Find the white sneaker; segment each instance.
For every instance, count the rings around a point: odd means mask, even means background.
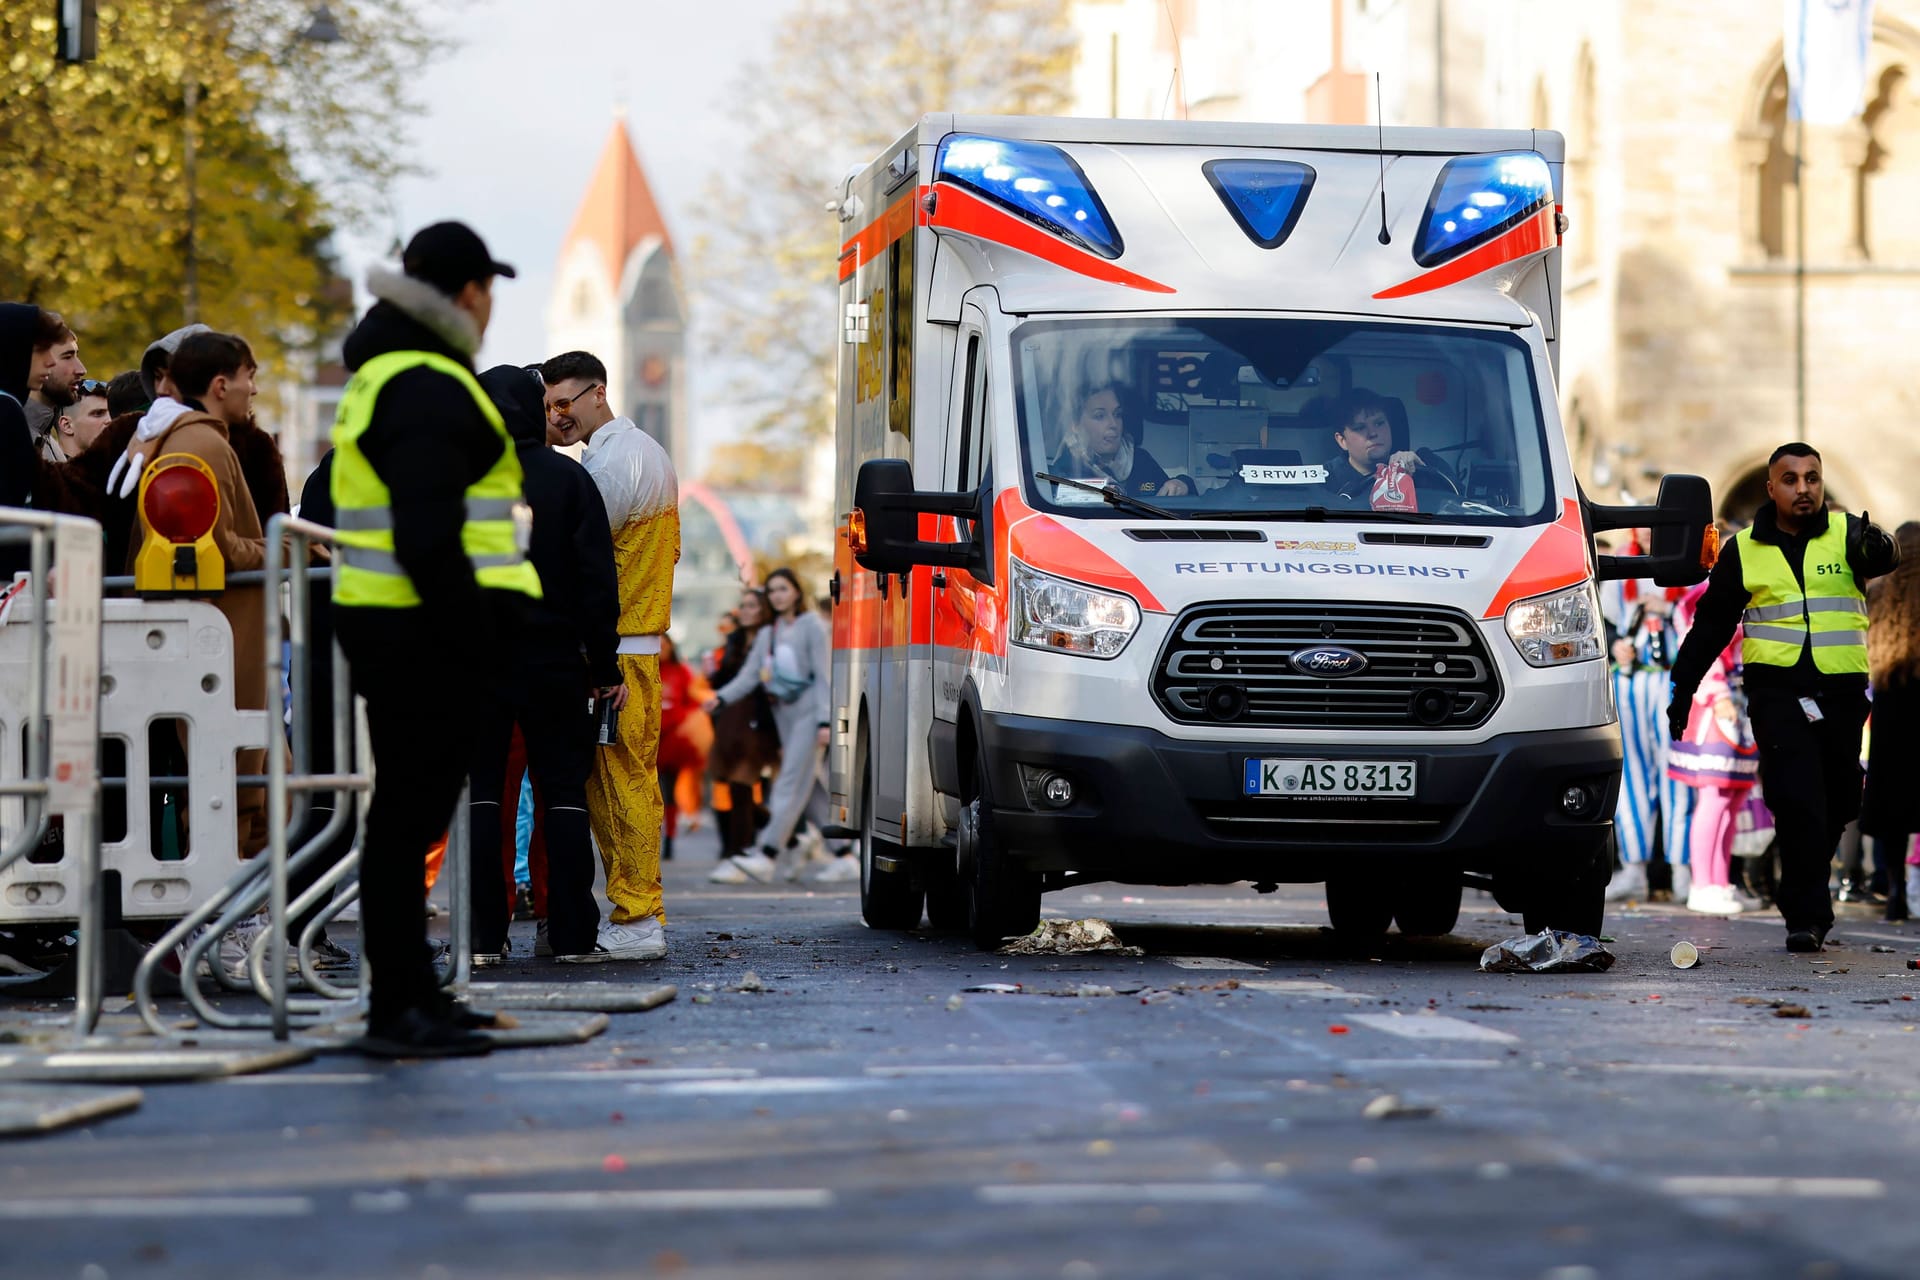
[[[775,859],[757,849],[749,852],[722,859],[709,875],[709,882],[723,884],[744,884],[750,881],[770,883],[774,877],[777,865]]]
[[[587,953],[557,956],[558,963],[594,963],[612,961],[635,961],[659,959],[667,955],[667,942],[664,928],[657,919],[650,917],[627,925],[603,921],[599,927],[594,950]]]
[[[1693,913],[1726,916],[1738,915],[1746,908],[1735,896],[1730,886],[1718,885],[1697,885],[1692,888],[1685,902],[1686,908]]]
[[[1755,911],[1764,909],[1767,905],[1764,899],[1741,886],[1730,886],[1730,891],[1735,901],[1740,904],[1742,911]]]
[[[1690,896],[1692,882],[1690,867],[1684,864],[1670,864],[1669,868],[1672,900],[1685,902]]]
[[[1617,902],[1631,899],[1645,901],[1648,895],[1646,870],[1644,864],[1627,864],[1610,880],[1604,899],[1609,902]]]
[[[854,882],[859,881],[861,874],[860,859],[855,855],[844,855],[833,858],[811,878],[815,884]]]
[[[782,866],[781,878],[789,882],[798,882],[805,878],[809,870],[832,860],[833,855],[827,851],[824,839],[817,830],[809,826],[797,839],[795,847],[785,851],[776,860],[776,865]]]
[[[219,962],[229,978],[243,983],[248,981],[247,968],[250,955],[255,945],[267,945],[267,924],[263,918],[256,916],[244,920],[221,938],[217,948]],[[299,973],[293,940],[289,939],[287,954],[287,972]]]

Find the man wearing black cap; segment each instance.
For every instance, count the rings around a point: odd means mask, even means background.
[[[361,872],[363,942],[372,980],[364,1052],[389,1058],[486,1053],[491,1043],[480,1030],[500,1019],[455,1003],[440,990],[426,941],[421,900],[426,851],[448,827],[463,784],[480,696],[507,673],[497,634],[513,624],[524,599],[541,595],[538,577],[525,555],[527,522],[520,465],[499,413],[473,375],[472,360],[490,317],[492,280],[515,270],[494,260],[478,235],[460,223],[427,226],[406,245],[400,271],[376,267],[367,280],[377,301],[345,341],[343,358],[353,373],[336,418],[330,486],[336,531],[334,627],[365,703],[377,783],[368,811]]]

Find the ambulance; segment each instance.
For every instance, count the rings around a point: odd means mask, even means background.
[[[1324,883],[1333,927],[1352,936],[1449,933],[1470,884],[1539,927],[1599,932],[1621,758],[1596,583],[1615,577],[1698,583],[1712,562],[1711,498],[1699,477],[1665,476],[1653,506],[1595,506],[1581,493],[1556,404],[1564,139],[1551,132],[986,117],[930,114],[836,191],[841,232],[830,790],[840,829],[860,839],[862,915],[871,927],[964,929],[984,948],[1035,927],[1045,891],[1104,881],[1143,885]],[[1647,556],[1604,555],[1596,532],[1650,528]]]

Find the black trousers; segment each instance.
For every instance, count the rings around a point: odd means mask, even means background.
[[[371,982],[369,1023],[377,1027],[409,1008],[431,1009],[438,1001],[437,978],[428,948],[424,907],[425,854],[447,829],[467,777],[467,745],[473,741],[481,687],[481,668],[464,660],[456,638],[436,637],[418,610],[340,608],[335,611],[337,631],[358,692],[364,697],[376,785],[367,812],[361,862],[361,934]]]
[[[1860,811],[1863,783],[1860,756],[1861,734],[1869,706],[1864,693],[1822,694],[1815,699],[1822,718],[1811,722],[1797,694],[1756,690],[1750,695],[1749,710],[1759,750],[1759,772],[1765,800],[1774,817],[1783,867],[1776,897],[1789,932],[1809,930],[1823,934],[1833,925],[1834,917],[1828,886],[1829,867],[1842,832]]]
[[[507,785],[505,771],[514,725],[519,724],[526,748],[528,766],[544,805],[544,830],[547,855],[549,936],[556,955],[582,954],[592,950],[600,917],[593,895],[592,846],[586,806],[586,785],[595,763],[595,727],[588,673],[583,663],[562,667],[520,668],[511,687],[480,705],[470,761],[471,792],[473,948],[477,952],[498,952],[505,942],[512,913],[513,885],[502,860],[502,805]]]

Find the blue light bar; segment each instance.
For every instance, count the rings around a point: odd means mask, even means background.
[[[1548,164],[1536,152],[1524,151],[1461,156],[1448,162],[1438,178],[1415,239],[1415,261],[1423,267],[1431,267],[1486,243],[1549,205],[1555,199]]]
[[[1283,244],[1299,218],[1316,177],[1315,169],[1303,163],[1261,159],[1207,161],[1202,167],[1207,178],[1242,230],[1260,247],[1270,249]]]
[[[935,180],[952,181],[1091,252],[1108,259],[1120,257],[1123,245],[1110,217],[1078,165],[1062,149],[1045,143],[955,133],[942,140],[936,157]]]

